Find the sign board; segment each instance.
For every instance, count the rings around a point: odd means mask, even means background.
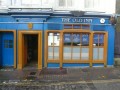
[[[93,20],[90,18],[62,18],[62,22],[65,23],[92,23]]]

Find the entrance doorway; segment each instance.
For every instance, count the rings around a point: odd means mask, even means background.
[[[24,47],[23,54],[25,55],[24,58],[24,59],[28,59],[26,60],[24,61],[26,61],[25,66],[25,68],[37,68],[38,66],[38,35],[37,34],[33,35],[35,34],[25,34],[24,37]]]
[[[36,69],[34,68],[42,69],[42,36],[41,31],[18,31],[18,36],[19,34],[18,39],[18,69],[26,68],[31,69],[29,68],[33,68]]]

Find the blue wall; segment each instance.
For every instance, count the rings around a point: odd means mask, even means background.
[[[78,22],[74,22],[71,20],[69,20],[69,22],[62,21],[62,18],[67,18],[65,17],[54,17],[44,18],[44,19],[32,17],[33,18],[22,18],[24,17],[15,18],[8,15],[6,16],[0,16],[0,29],[3,30],[29,30],[28,27],[28,23],[33,23],[33,30],[42,30],[43,32],[42,43],[43,43],[42,47],[43,45],[42,52],[44,53],[44,36],[45,30],[62,30],[63,28],[63,24],[65,23],[69,23],[90,24],[90,27],[91,31],[107,31],[108,33],[108,57],[107,62],[108,60],[107,64],[109,65],[113,65],[114,63],[114,31],[115,33],[114,27],[110,24],[109,17],[105,17],[101,16],[102,17],[98,17],[94,16],[96,17],[91,16],[87,17],[70,17],[73,18],[80,18],[85,19],[83,18],[92,19],[92,22],[88,22],[86,23],[83,19],[83,23],[82,21]],[[70,65],[73,66],[79,66],[79,65],[81,66],[81,64],[63,64],[63,66],[67,66],[66,67]],[[55,65],[49,64],[48,65],[49,67],[56,66],[54,67],[59,67],[59,64],[53,64]],[[100,23],[100,19],[102,18],[105,18],[105,23],[103,24]],[[8,63],[10,64],[8,65],[13,65],[13,61],[12,61]],[[1,50],[0,52],[0,59],[1,59],[1,55],[3,54]],[[42,56],[43,62],[43,66],[44,64],[44,55],[43,53],[43,58]],[[2,42],[1,39],[2,41],[1,37],[2,37],[0,33],[0,43]],[[1,43],[0,45],[0,49],[2,47]],[[87,66],[85,65],[87,64],[83,65],[82,66]],[[12,36],[13,38],[13,35]],[[1,64],[1,61],[0,62]]]

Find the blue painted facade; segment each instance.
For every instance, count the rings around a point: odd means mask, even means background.
[[[21,14],[19,13],[10,13],[6,14],[1,14],[0,17],[0,30],[17,30],[15,31],[22,30],[29,30],[28,25],[28,23],[32,23],[33,25],[32,31],[33,30],[42,30],[43,32],[43,36],[42,41],[43,45],[43,54],[44,52],[44,36],[45,30],[62,30],[64,29],[63,25],[67,23],[68,24],[90,24],[90,30],[93,31],[107,31],[108,33],[108,47],[107,56],[108,54],[107,61],[107,65],[110,66],[114,65],[114,36],[115,30],[113,25],[111,24],[110,19],[110,15],[91,15],[84,15],[79,17],[75,17],[70,14],[63,14],[65,13],[57,14],[52,13],[46,14],[44,14],[40,16],[35,16],[35,14],[32,16],[29,15],[31,14],[25,14],[26,16],[21,16]],[[14,49],[12,48],[6,49],[4,45],[5,41],[3,41],[9,39],[8,42],[8,47],[9,45],[9,40],[13,40],[14,40],[13,35],[13,33],[6,33],[0,32],[0,65],[5,66],[13,66],[14,61],[13,56],[14,58]],[[71,64],[67,63],[69,64],[63,64],[63,67],[82,66],[89,66],[89,64]],[[59,64],[54,64],[50,63],[49,62],[48,67],[59,67]],[[100,22],[100,19],[103,18],[105,19],[105,22],[103,23]],[[43,62],[43,68],[44,66],[44,53],[42,58]],[[99,64],[94,64],[94,66],[99,66]],[[71,19],[68,21],[66,21],[66,19]],[[89,19],[92,21],[87,21],[87,19]],[[12,41],[11,42],[13,45]],[[102,65],[101,63],[100,66]],[[24,13],[22,14],[24,15]],[[7,41],[5,42],[7,43]]]

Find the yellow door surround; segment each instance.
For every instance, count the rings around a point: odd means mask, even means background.
[[[16,68],[16,30],[0,30],[0,32],[13,32],[14,38],[14,68]]]
[[[33,35],[38,35],[38,69],[42,69],[42,31],[37,31],[39,30],[35,31],[37,30],[31,31],[19,30],[18,33],[18,69],[22,69],[24,67],[24,63],[23,59],[24,61],[23,56],[23,52],[22,54],[23,50],[23,44],[24,38],[23,40],[24,35],[27,35],[25,34],[30,35],[28,34]]]

